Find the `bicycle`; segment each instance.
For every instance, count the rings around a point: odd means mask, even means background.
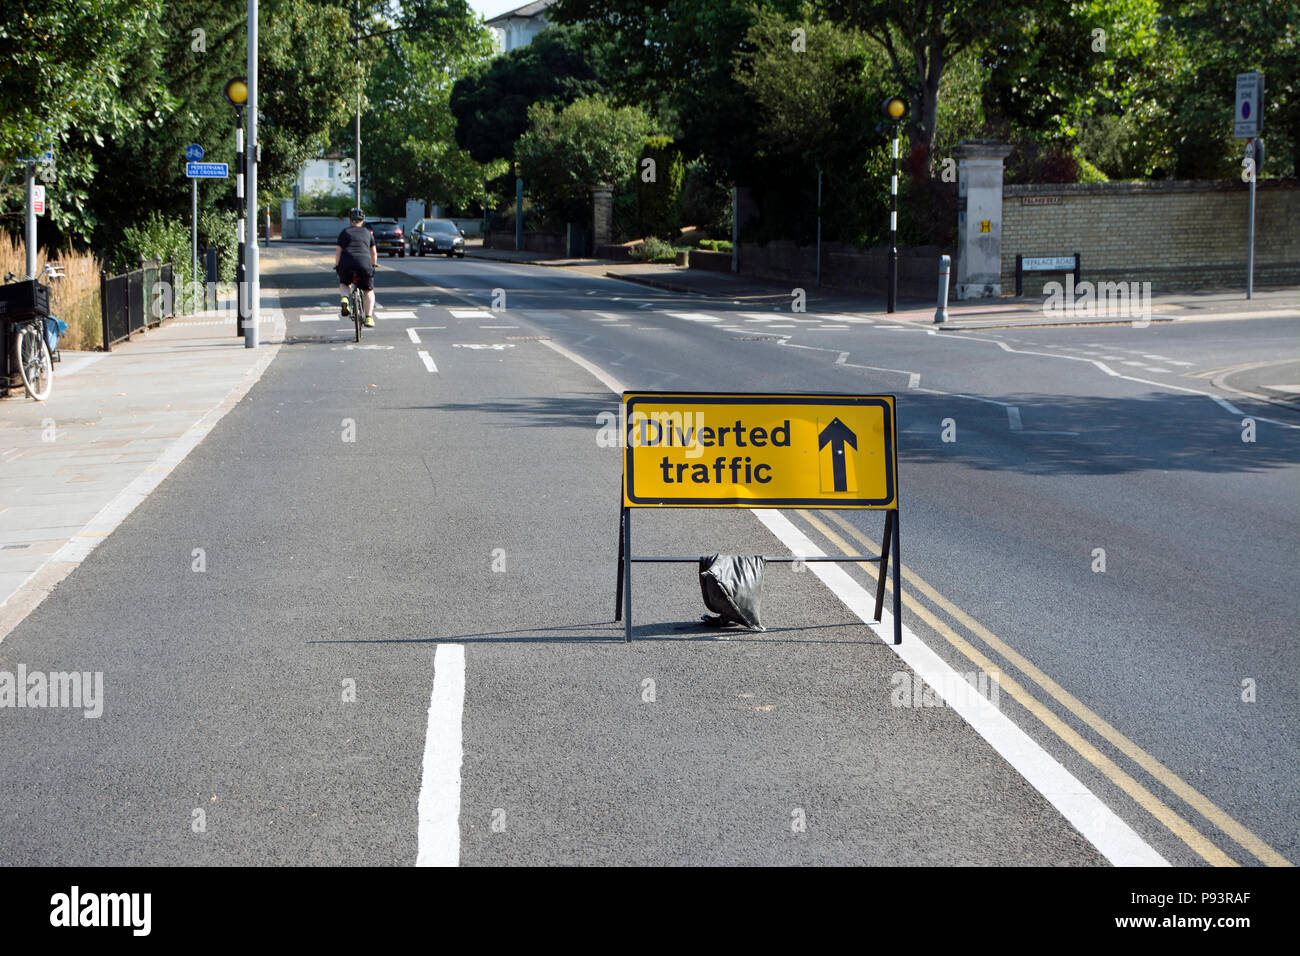
[[[349,308],[354,324],[355,342],[360,342],[364,310],[364,294],[360,289],[355,277],[349,282]]]
[[[35,401],[45,401],[52,391],[54,354],[48,340],[50,333],[50,320],[54,321],[56,330],[61,323],[48,313],[48,305],[34,299],[21,318],[11,318],[13,363],[17,368],[26,393]],[[48,262],[40,273],[41,277],[61,278],[65,275]],[[17,278],[11,273],[6,276],[6,285]],[[56,347],[59,331],[54,331]]]

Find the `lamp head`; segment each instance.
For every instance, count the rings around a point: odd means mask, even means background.
[[[247,82],[242,78],[237,77],[228,81],[224,88],[224,95],[230,103],[238,108],[242,108],[247,104],[248,94]]]

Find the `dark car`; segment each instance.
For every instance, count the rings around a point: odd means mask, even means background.
[[[413,255],[423,255],[430,253],[464,257],[465,253],[464,234],[452,221],[444,219],[421,219],[410,233],[410,249]]]
[[[390,257],[394,255],[405,257],[406,249],[403,229],[395,219],[389,219],[379,218],[366,221],[365,225],[373,233],[378,251],[387,253]]]

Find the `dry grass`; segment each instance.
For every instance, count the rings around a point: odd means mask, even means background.
[[[72,350],[89,350],[97,348],[102,342],[99,273],[103,263],[92,254],[75,252],[70,248],[51,257],[47,249],[41,248],[36,256],[38,274],[48,260],[65,271],[65,278],[45,280],[51,289],[51,312],[68,324],[68,330],[60,341],[60,347]],[[0,232],[0,276],[11,272],[20,276],[26,273],[25,247],[8,232]]]

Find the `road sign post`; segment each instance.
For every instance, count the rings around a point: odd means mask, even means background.
[[[1253,268],[1255,227],[1256,188],[1257,172],[1258,168],[1256,147],[1257,139],[1248,140],[1247,149],[1251,162],[1249,174],[1249,201],[1248,224],[1246,299],[1251,299],[1253,295]]]
[[[817,507],[886,510],[886,522],[881,556],[785,556],[766,558],[768,562],[820,561],[880,563],[875,620],[881,620],[885,580],[892,554],[894,581],[894,644],[901,643],[901,611],[895,397],[887,395],[678,393],[670,392],[624,392],[623,401],[624,470],[615,619],[625,622],[625,641],[631,641],[632,563],[681,563],[698,561],[698,557],[633,555],[631,547],[631,509],[644,507],[731,508]]]
[[[191,237],[191,283],[197,282],[197,178],[191,178],[191,208],[192,214]],[[198,162],[203,159],[204,151],[200,144],[191,144],[186,148],[185,155],[187,162]],[[186,290],[182,290],[181,299],[183,304]]]
[[[1262,127],[1264,76],[1257,72],[1237,74],[1234,115],[1234,137],[1247,140],[1249,195],[1246,299],[1251,299],[1253,295],[1253,259],[1256,181],[1258,174],[1258,154],[1255,146]]]

